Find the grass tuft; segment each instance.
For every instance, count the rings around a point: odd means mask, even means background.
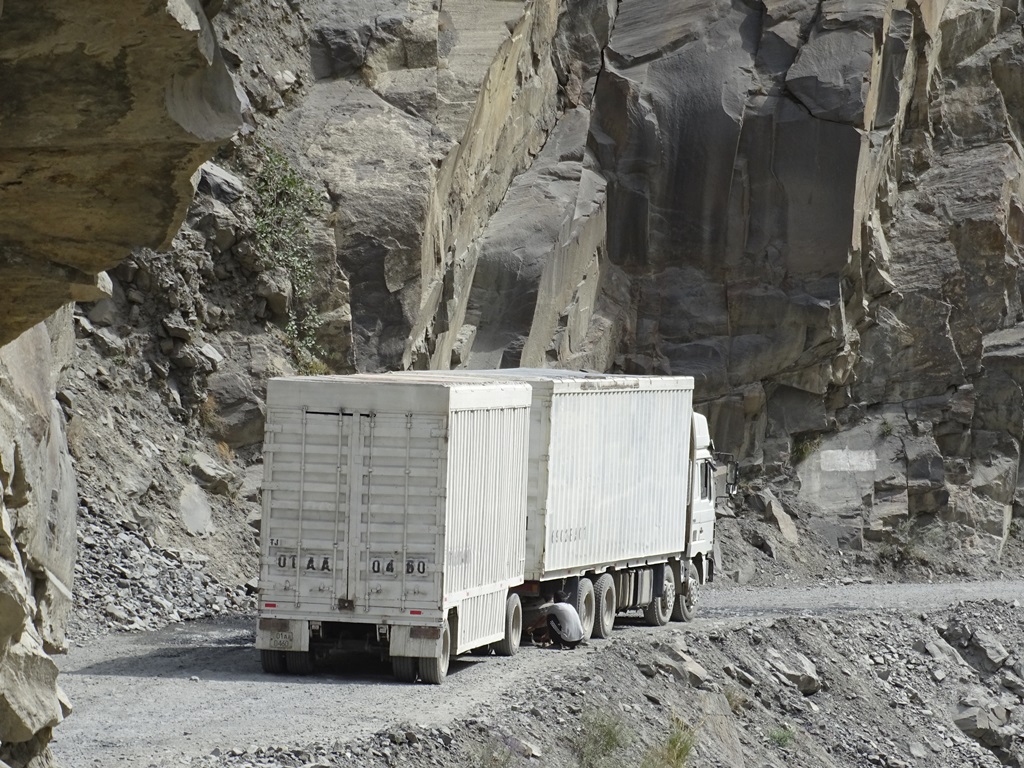
[[[580,729],[573,739],[571,746],[581,768],[602,768],[618,764],[612,756],[628,743],[629,737],[628,731],[622,720],[609,713],[598,711],[583,715]]]
[[[663,743],[651,749],[645,754],[642,764],[642,768],[681,768],[686,765],[695,747],[698,737],[698,727],[691,726],[678,715],[673,715],[670,730],[668,735]]]

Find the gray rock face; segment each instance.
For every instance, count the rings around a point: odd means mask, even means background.
[[[316,84],[290,119],[308,163],[325,182],[336,207],[334,231],[340,260],[351,282],[351,314],[337,317],[340,328],[351,327],[355,368],[549,366],[695,375],[718,445],[735,451],[752,467],[799,475],[802,497],[822,510],[813,525],[842,546],[860,546],[920,519],[970,533],[985,552],[998,557],[1018,498],[1022,376],[1018,325],[1024,323],[1018,255],[1024,224],[1017,141],[1024,91],[1019,78],[1024,45],[1013,10],[991,0],[914,12],[896,4],[868,2],[667,5],[653,0],[594,0],[564,5],[542,0],[511,4],[447,2],[440,13],[423,1],[366,2],[317,13],[313,46]]]
[[[64,648],[67,618],[70,611],[76,546],[75,525],[77,498],[75,480],[64,437],[63,419],[58,402],[52,398],[62,359],[71,338],[70,314],[64,311],[46,326],[39,324],[0,351],[0,566],[0,762],[8,750],[29,742],[28,755],[44,748],[49,732],[70,710],[56,681],[57,668],[47,654]]]

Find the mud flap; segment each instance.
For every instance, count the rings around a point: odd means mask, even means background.
[[[709,582],[713,581],[716,572],[721,566],[721,552],[719,543],[716,540],[713,545],[711,561],[708,564],[708,572],[706,575],[706,581]]]
[[[441,626],[419,626],[395,625],[390,628],[390,637],[389,652],[391,656],[435,658],[441,653],[443,643]]]
[[[255,642],[256,650],[275,650],[291,652],[304,652],[309,650],[309,621],[271,618],[260,618],[258,621]]]

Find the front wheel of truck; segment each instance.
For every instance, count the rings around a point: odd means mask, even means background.
[[[665,566],[664,571],[664,580],[661,596],[654,599],[646,608],[644,612],[645,622],[651,626],[663,626],[669,622],[677,602],[676,597],[675,576],[671,568]]]
[[[419,659],[419,673],[422,680],[426,683],[440,685],[446,677],[449,666],[451,646],[451,637],[449,624],[446,619],[442,628],[442,642],[440,651],[437,657],[423,657]]]
[[[689,581],[684,583],[673,608],[672,617],[673,621],[693,621],[696,615],[699,578],[696,568],[692,562],[688,564]]]

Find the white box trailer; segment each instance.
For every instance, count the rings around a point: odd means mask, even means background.
[[[730,463],[727,474],[716,469],[706,418],[693,411],[694,379],[686,376],[636,376],[586,373],[548,369],[506,369],[498,370],[459,370],[433,374],[455,380],[466,377],[530,384],[532,392],[526,544],[523,595],[546,595],[562,587],[572,595],[588,635],[609,636],[618,612],[642,608],[649,624],[693,619],[698,584],[713,579],[715,507],[725,481],[734,482],[735,465]]]
[[[514,589],[524,581],[528,441],[531,388],[520,382],[369,375],[276,378],[269,381],[265,435],[257,644],[265,671],[309,673],[314,653],[351,644],[380,646],[390,655],[397,678],[438,683],[445,677],[450,656],[489,644],[508,656],[517,650],[522,629],[522,607]]]

